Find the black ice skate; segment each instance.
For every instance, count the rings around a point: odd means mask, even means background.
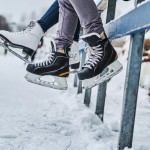
[[[6,50],[10,51],[10,52],[26,62],[29,63],[31,62],[31,58],[36,50],[37,50],[37,48],[41,38],[43,35],[44,34],[42,29],[38,23],[32,21],[27,27],[27,28],[20,32],[16,32],[0,31],[0,45],[4,47]]]
[[[117,61],[118,56],[115,50],[112,46],[111,44],[104,33],[103,33],[100,35],[96,33],[92,33],[92,34],[82,36],[82,40],[88,43],[89,45],[90,54],[89,58],[82,68],[80,72],[78,72],[78,76],[79,80],[83,80],[82,84],[83,88],[90,88],[99,84],[100,83],[105,81],[109,79],[120,72],[122,69],[123,68],[119,61]]]
[[[27,72],[28,72],[26,76],[24,77],[28,80],[27,81],[40,85],[56,89],[62,90],[66,90],[68,86],[67,83],[66,77],[68,77],[70,73],[69,68],[70,67],[73,69],[78,69],[79,67],[79,62],[75,61],[73,64],[73,59],[70,66],[69,63],[69,55],[71,51],[70,50],[70,46],[67,46],[65,49],[65,50],[55,51],[57,52],[52,52],[50,57],[46,60],[40,63],[30,64],[27,67]],[[40,78],[45,77],[43,76],[48,76],[48,77],[52,76],[54,77],[54,81],[52,82],[45,81]],[[65,53],[63,52],[65,51]],[[71,57],[70,59],[72,59]]]

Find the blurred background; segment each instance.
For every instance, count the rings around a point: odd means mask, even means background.
[[[15,0],[11,1],[7,0],[1,0],[0,15],[6,18],[9,24],[10,23],[16,23],[25,25],[25,24],[34,19],[38,19],[44,13],[54,0],[43,0],[45,1],[37,0]]]

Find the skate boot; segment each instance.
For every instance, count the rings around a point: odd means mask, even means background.
[[[27,27],[27,28],[20,32],[16,32],[0,31],[0,45],[2,46],[9,51],[21,59],[27,62],[27,63],[31,62],[31,58],[34,53],[35,52],[37,48],[41,38],[43,35],[44,34],[42,29],[38,23],[32,21]]]
[[[72,49],[68,50],[69,64],[70,68],[73,69],[72,73],[76,73],[80,70],[78,70],[80,66],[80,61],[79,46],[79,42],[73,41],[73,45],[72,43],[71,48]],[[53,41],[51,41],[51,52],[55,52],[56,48],[55,42]]]
[[[82,68],[81,71],[78,72],[78,76],[79,80],[83,80],[82,84],[83,88],[90,88],[99,84],[100,83],[105,81],[109,79],[121,71],[123,67],[117,59],[118,57],[116,52],[109,41],[104,33],[103,33],[100,35],[96,33],[92,33],[92,34],[82,36],[81,39],[89,44],[90,55],[87,61]]]
[[[79,47],[79,43],[75,41],[74,41],[71,47],[71,49],[68,53],[69,57],[69,62],[70,68],[74,70],[73,72],[75,73],[79,71],[78,70],[80,66],[80,62]]]
[[[70,73],[69,67],[71,67],[73,69],[77,69],[79,66],[79,62],[75,61],[73,63],[73,60],[76,60],[75,57],[71,61],[71,65],[69,62],[69,56],[74,56],[74,50],[72,55],[70,49],[70,45],[67,45],[64,50],[60,50],[54,51],[52,52],[50,57],[46,60],[42,62],[33,64],[29,64],[27,67],[27,73],[25,77],[27,81],[40,85],[56,89],[62,90],[66,90],[67,88],[68,87],[66,78],[68,77],[71,72]],[[46,76],[50,77],[54,77],[54,81],[50,82],[44,80],[41,78]]]

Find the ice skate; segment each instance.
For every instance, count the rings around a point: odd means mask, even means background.
[[[69,54],[69,62],[70,68],[74,70],[74,72],[78,72],[78,70],[80,66],[80,62],[79,47],[79,43],[74,41],[71,47],[71,49],[68,54]]]
[[[92,34],[82,36],[83,41],[87,42],[89,45],[90,55],[87,61],[82,68],[81,71],[78,72],[78,78],[83,81],[82,84],[83,88],[87,89],[95,86],[102,82],[103,82],[111,78],[120,72],[122,69],[123,68],[121,64],[117,59],[118,57],[116,52],[109,41],[104,33],[103,33],[100,35],[96,33],[92,33]]]
[[[0,31],[0,45],[4,47],[6,50],[10,51],[10,52],[26,62],[29,63],[31,62],[31,58],[34,53],[35,52],[37,48],[41,38],[43,35],[44,34],[42,29],[38,23],[32,21],[27,27],[27,28],[20,32],[16,32]]]
[[[67,47],[63,50],[55,51],[52,52],[50,57],[46,60],[42,62],[33,64],[29,64],[27,67],[27,73],[25,77],[27,81],[40,85],[47,87],[48,87],[61,90],[66,90],[67,88],[68,87],[66,78],[68,77],[70,73],[73,73],[68,69],[75,69],[75,70],[79,68],[79,58],[76,56],[79,56],[78,51],[80,50],[76,49],[77,53],[76,54],[75,49],[69,50],[71,49],[70,46],[65,46]],[[48,82],[48,81],[43,79],[45,76],[50,77],[54,77],[54,81],[52,81]]]

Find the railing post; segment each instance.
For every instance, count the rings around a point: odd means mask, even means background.
[[[92,91],[92,88],[87,89],[85,90],[84,103],[88,108],[90,104],[91,95]]]
[[[130,148],[132,147],[132,143],[134,128],[135,117],[136,111],[137,98],[139,85],[140,72],[142,59],[142,54],[144,38],[144,33],[135,33],[131,38],[131,43],[132,45],[129,53],[129,57],[127,71],[125,86],[124,97],[123,108],[121,125],[121,129],[119,139],[119,145],[118,149],[121,150],[122,150],[126,147]]]
[[[92,90],[92,88],[87,89],[85,91],[84,100],[84,104],[88,107],[89,107],[91,98]],[[99,12],[99,15],[101,15],[101,12]]]
[[[107,85],[107,81],[106,81],[104,82],[100,84],[99,83],[98,91],[97,100],[97,104],[95,114],[97,114],[103,122],[104,111],[105,103],[106,93]],[[107,23],[114,19],[115,17],[116,1],[118,0],[109,0],[108,3],[107,15],[106,22]]]
[[[86,54],[84,50],[82,50],[83,51],[82,54],[81,58],[82,56],[81,63],[81,68],[84,64],[86,59]],[[78,94],[82,93],[83,89],[82,88],[82,81],[79,80],[78,89],[77,94]]]
[[[124,94],[123,108],[122,113],[121,127],[120,131],[118,147],[119,150],[123,150],[126,147],[131,148],[132,146],[133,137],[135,120],[136,110],[137,100],[139,85],[140,75],[141,67],[143,52],[143,46],[145,34],[145,32],[140,32],[131,36],[130,50],[129,51],[127,71],[126,78]],[[135,0],[135,8],[137,4],[145,0]]]
[[[74,81],[74,87],[77,87],[78,85],[78,81],[77,74],[75,74]]]
[[[106,23],[107,23],[114,19],[115,18],[116,4],[117,0],[108,0],[108,4],[107,13]]]
[[[107,85],[107,81],[104,82],[100,84],[99,84],[98,88],[97,99],[96,109],[95,114],[97,114],[99,118],[103,121],[104,119],[104,111],[105,103],[106,93]]]

